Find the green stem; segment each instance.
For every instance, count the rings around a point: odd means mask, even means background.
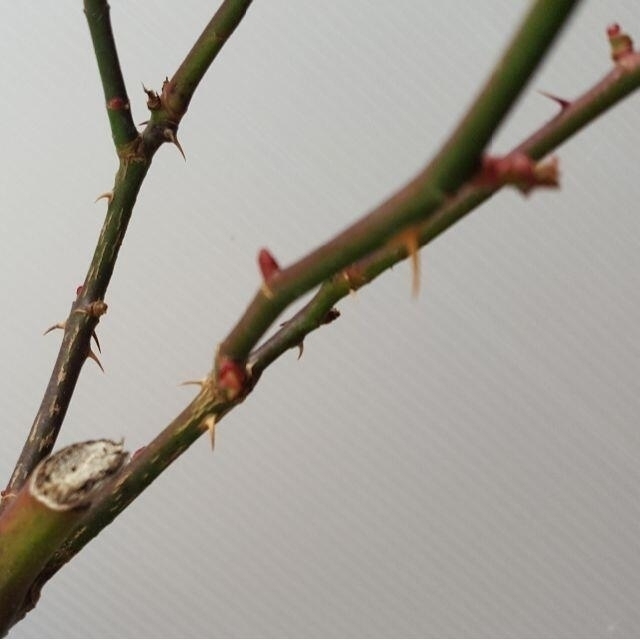
[[[154,155],[161,144],[171,140],[166,131],[175,131],[177,123],[161,110],[154,111],[152,119],[142,134],[138,134],[132,120],[109,19],[109,8],[106,0],[85,0],[85,10],[107,103],[109,119],[120,162],[105,221],[82,289],[74,303],[64,327],[64,338],[46,390],[26,441],[5,491],[7,498],[0,503],[0,512],[23,485],[29,474],[52,450],[67,412],[82,367],[90,351],[90,343],[100,316],[80,311],[90,309],[93,303],[104,300],[136,199]],[[184,111],[200,79],[244,14],[251,0],[225,0],[173,78]],[[114,108],[121,103],[114,98],[122,98],[127,108]]]
[[[478,166],[482,151],[527,82],[576,4],[578,0],[537,0],[490,78],[462,122],[430,164],[402,189],[366,216],[298,262],[274,275],[269,282],[269,291],[260,289],[239,321],[220,345],[217,367],[223,358],[243,364],[250,352],[282,311],[297,298],[341,270],[385,244],[395,235],[432,215],[451,194],[455,192]]]
[[[7,494],[16,493],[24,484],[29,474],[42,459],[51,453],[63,422],[82,368],[89,354],[92,335],[99,320],[99,316],[91,312],[92,304],[104,298],[139,190],[150,164],[149,159],[128,163],[122,162],[117,175],[113,195],[85,282],[64,325],[64,337],[46,390],[27,439],[6,489]]]
[[[127,145],[137,137],[138,133],[132,118],[129,102],[114,39],[109,16],[110,8],[106,0],[84,0],[84,9],[93,45],[101,79],[106,102],[106,106],[114,143],[117,150]]]
[[[443,148],[430,165],[431,177],[447,193],[454,192],[462,179],[466,179],[477,169],[478,159],[537,67],[549,49],[555,38],[577,4],[576,0],[538,0],[532,6],[521,27],[512,40],[472,107]]]
[[[67,538],[67,543],[60,546],[31,586],[31,592],[38,594],[46,582],[83,547],[118,515],[174,460],[182,453],[203,433],[207,431],[206,418],[213,415],[222,416],[230,409],[230,404],[217,400],[213,386],[208,381],[204,381],[201,391],[185,409],[148,445],[135,453],[129,463],[124,467],[114,483],[101,489],[94,498],[92,507],[78,524],[75,533]],[[23,615],[36,604],[26,600],[20,613]]]
[[[206,430],[205,419],[214,415],[218,421],[246,396],[230,402],[217,399],[213,380],[209,377],[203,381],[201,392],[163,432],[135,456],[118,480],[116,492],[103,490],[100,498],[83,521],[79,535],[73,536],[51,562],[37,581],[42,584],[110,522],[172,462]],[[360,261],[350,269],[359,277],[348,279],[338,276],[325,283],[311,301],[304,307],[271,338],[253,352],[248,363],[251,368],[251,384],[255,385],[263,371],[286,350],[299,345],[306,335],[331,319],[328,314],[337,301],[346,295],[355,285],[359,287],[371,281],[379,274],[406,257],[407,251],[402,245],[391,248],[384,248]],[[606,110],[640,87],[640,55],[627,57],[626,68],[617,67],[597,84],[513,150],[525,153],[534,159],[539,159],[591,122]],[[469,184],[420,227],[420,244],[424,245],[495,194],[501,187],[480,187]]]
[[[196,89],[211,64],[225,43],[232,34],[243,18],[252,0],[224,0],[174,75],[163,87],[163,98],[162,103],[168,117],[177,125],[185,113]]]
[[[397,263],[407,257],[406,246],[396,245],[384,247],[349,267],[349,278],[336,276],[325,282],[310,302],[301,309],[268,340],[252,352],[248,364],[253,377],[257,379],[265,369],[285,351],[300,345],[308,333],[318,328],[336,303],[354,289],[360,288]],[[539,160],[609,109],[640,87],[640,53],[626,56],[624,65],[618,65],[599,82],[561,110],[559,114],[511,151],[512,154],[523,153],[534,160]],[[503,187],[475,186],[471,184],[462,189],[458,195],[430,216],[418,229],[420,246],[424,246],[490,198]]]

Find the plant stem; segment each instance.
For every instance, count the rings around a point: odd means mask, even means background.
[[[36,468],[30,482],[24,486],[0,519],[0,633],[3,638],[9,627],[24,615],[23,604],[32,607],[37,597],[32,590],[33,581],[42,571],[49,558],[54,554],[70,532],[79,522],[100,488],[122,465],[127,456],[122,450],[122,444],[108,441],[93,441],[69,446],[44,461]]]
[[[252,349],[283,310],[293,301],[326,279],[385,244],[395,235],[429,217],[456,191],[479,165],[481,153],[522,90],[576,4],[578,0],[537,0],[478,97],[474,102],[462,122],[429,165],[403,188],[374,210],[331,240],[289,267],[280,271],[270,279],[268,290],[260,289],[238,322],[219,346],[217,368],[223,359],[243,364]]]
[[[289,320],[268,340],[252,352],[248,362],[252,377],[256,380],[266,368],[286,350],[300,346],[306,335],[322,325],[328,313],[338,301],[352,291],[365,285],[408,255],[406,247],[399,244],[384,247],[350,266],[348,279],[339,275],[325,282],[313,298]],[[640,87],[640,54],[636,53],[626,58],[624,66],[618,64],[599,82],[575,100],[571,101],[552,119],[509,153],[523,153],[534,160],[539,160],[609,109]],[[424,246],[502,189],[503,185],[491,187],[469,184],[418,227],[419,246]]]
[[[211,64],[225,43],[239,24],[253,0],[225,0],[204,30],[174,75],[163,88],[163,106],[170,116],[177,124],[185,113],[196,89]]]
[[[104,299],[138,194],[155,153],[162,143],[173,140],[167,132],[175,132],[178,124],[162,109],[153,111],[152,120],[140,135],[134,127],[109,19],[109,8],[106,0],[85,0],[85,10],[107,103],[107,109],[113,137],[120,162],[106,216],[84,284],[64,325],[64,336],[60,350],[38,412],[0,503],[0,513],[24,484],[28,476],[38,463],[52,451],[64,419],[83,365],[90,352],[90,343],[100,316],[90,311],[95,303]],[[198,83],[226,40],[241,20],[251,0],[225,0],[173,78],[185,110]]]
[[[39,588],[65,563],[106,526],[174,460],[207,429],[206,419],[214,416],[217,423],[246,396],[229,401],[217,397],[214,381],[211,376],[203,381],[200,393],[169,426],[130,461],[118,479],[115,492],[106,486],[96,503],[83,520],[79,530],[52,559],[36,582]],[[352,289],[354,284],[359,287],[371,281],[379,274],[407,256],[407,250],[401,245],[381,249],[353,266],[357,278],[346,279],[339,274],[325,283],[311,301],[266,342],[251,353],[248,364],[251,368],[251,383],[255,384],[264,370],[287,349],[300,345],[306,335],[331,319],[327,315],[335,303]],[[539,159],[594,120],[606,110],[640,87],[640,55],[635,54],[627,59],[625,68],[616,67],[598,83],[514,149]],[[429,242],[496,193],[501,187],[480,187],[470,183],[420,227],[420,245]]]
[[[84,0],[84,9],[92,40],[104,92],[107,110],[114,143],[117,150],[127,145],[137,137],[138,133],[132,118],[129,101],[119,62],[117,51],[109,17],[110,8],[106,0]]]

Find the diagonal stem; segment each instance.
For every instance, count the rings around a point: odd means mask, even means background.
[[[0,514],[24,483],[36,465],[52,451],[69,406],[83,365],[90,352],[90,342],[101,314],[92,312],[104,299],[138,194],[157,149],[172,138],[167,132],[173,132],[178,125],[162,110],[154,111],[152,120],[140,135],[133,124],[109,18],[109,8],[106,0],[85,0],[85,11],[107,103],[107,110],[115,145],[120,161],[106,216],[84,284],[64,325],[64,337],[49,382],[25,444],[0,502]],[[183,92],[190,99],[198,83],[225,42],[227,38],[213,38],[210,34],[231,34],[242,18],[251,0],[225,0],[175,75],[177,86],[182,86],[184,77],[188,89]],[[189,100],[183,103],[185,111]]]
[[[325,324],[332,307],[350,292],[371,282],[379,275],[409,255],[405,245],[396,244],[384,247],[350,266],[348,278],[338,275],[324,282],[314,297],[276,332],[273,336],[252,352],[248,362],[248,366],[254,379],[258,378],[264,370],[286,350],[300,346],[306,335]],[[606,111],[640,87],[640,52],[626,57],[624,65],[617,65],[599,82],[579,97],[566,105],[559,114],[512,150],[511,154],[523,153],[533,160],[540,160]],[[456,196],[435,212],[418,227],[418,245],[424,246],[501,190],[503,186],[483,186],[468,184]]]
[[[115,487],[105,487],[97,504],[90,510],[79,529],[60,550],[47,566],[36,582],[37,589],[41,586],[133,501],[174,460],[180,455],[201,435],[207,431],[207,419],[214,418],[218,421],[246,397],[241,395],[232,401],[218,398],[212,378],[203,380],[201,392],[161,433],[133,458],[118,478]],[[556,116],[513,150],[525,153],[538,160],[589,124],[609,108],[640,87],[640,53],[628,57],[624,67],[618,66],[579,98],[572,102]],[[252,375],[251,382],[255,385],[263,371],[288,349],[299,345],[306,335],[333,318],[328,313],[336,302],[350,291],[353,282],[339,276],[325,283],[311,301],[304,307],[273,336],[251,354],[249,361]],[[481,187],[468,183],[458,195],[439,210],[420,228],[420,243],[425,244],[448,228],[497,192],[499,188]],[[400,246],[380,250],[355,265],[362,279],[360,287],[406,256],[406,250]]]
[[[269,282],[269,290],[260,289],[238,322],[220,345],[216,365],[218,371],[223,360],[244,364],[250,352],[282,311],[293,301],[337,272],[382,246],[391,238],[407,228],[428,218],[457,190],[478,166],[481,153],[550,47],[554,39],[576,5],[576,0],[537,0],[464,119],[429,165],[402,189],[374,210],[331,240],[289,267],[275,274]]]
[[[196,89],[209,67],[223,46],[240,22],[253,0],[225,0],[214,15],[174,75],[163,87],[163,105],[169,115],[177,124],[185,113]]]

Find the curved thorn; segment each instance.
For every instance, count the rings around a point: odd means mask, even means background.
[[[166,139],[177,147],[181,154],[184,160],[186,161],[186,157],[183,150],[181,145],[178,140],[176,135],[172,129],[166,128],[164,131],[164,135]]]
[[[89,358],[96,362],[96,363],[104,374],[104,369],[99,359],[94,352],[90,349],[88,351],[87,358]]]
[[[46,335],[56,329],[60,329],[64,330],[66,326],[66,322],[59,322],[51,326],[43,332],[43,336]]]
[[[196,385],[202,388],[206,385],[208,379],[204,378],[203,379],[195,380],[190,380],[184,381],[179,383],[179,387],[180,386]]]
[[[562,110],[563,110],[570,106],[571,102],[567,100],[547,92],[542,90],[538,90],[538,93],[552,100],[558,104]]]
[[[108,204],[111,204],[114,195],[112,190],[101,194],[94,200],[94,204],[95,203],[102,199],[106,199],[108,202]]]
[[[94,340],[99,353],[101,353],[101,347],[96,333],[94,329],[92,332],[92,337]]]

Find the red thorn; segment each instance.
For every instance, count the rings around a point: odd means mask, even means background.
[[[274,257],[268,249],[262,247],[258,254],[258,263],[263,279],[266,283],[277,273],[280,271],[280,266]]]
[[[83,290],[83,285],[79,285],[76,289],[76,297],[79,297],[81,294]]]
[[[243,366],[228,358],[222,358],[219,364],[217,378],[218,384],[218,388],[225,391],[229,400],[232,400],[242,393],[246,387],[247,377],[246,371]]]
[[[560,106],[561,110],[563,110],[570,106],[571,102],[565,99],[561,98],[557,96],[541,90],[537,90],[540,94],[556,102]]]

